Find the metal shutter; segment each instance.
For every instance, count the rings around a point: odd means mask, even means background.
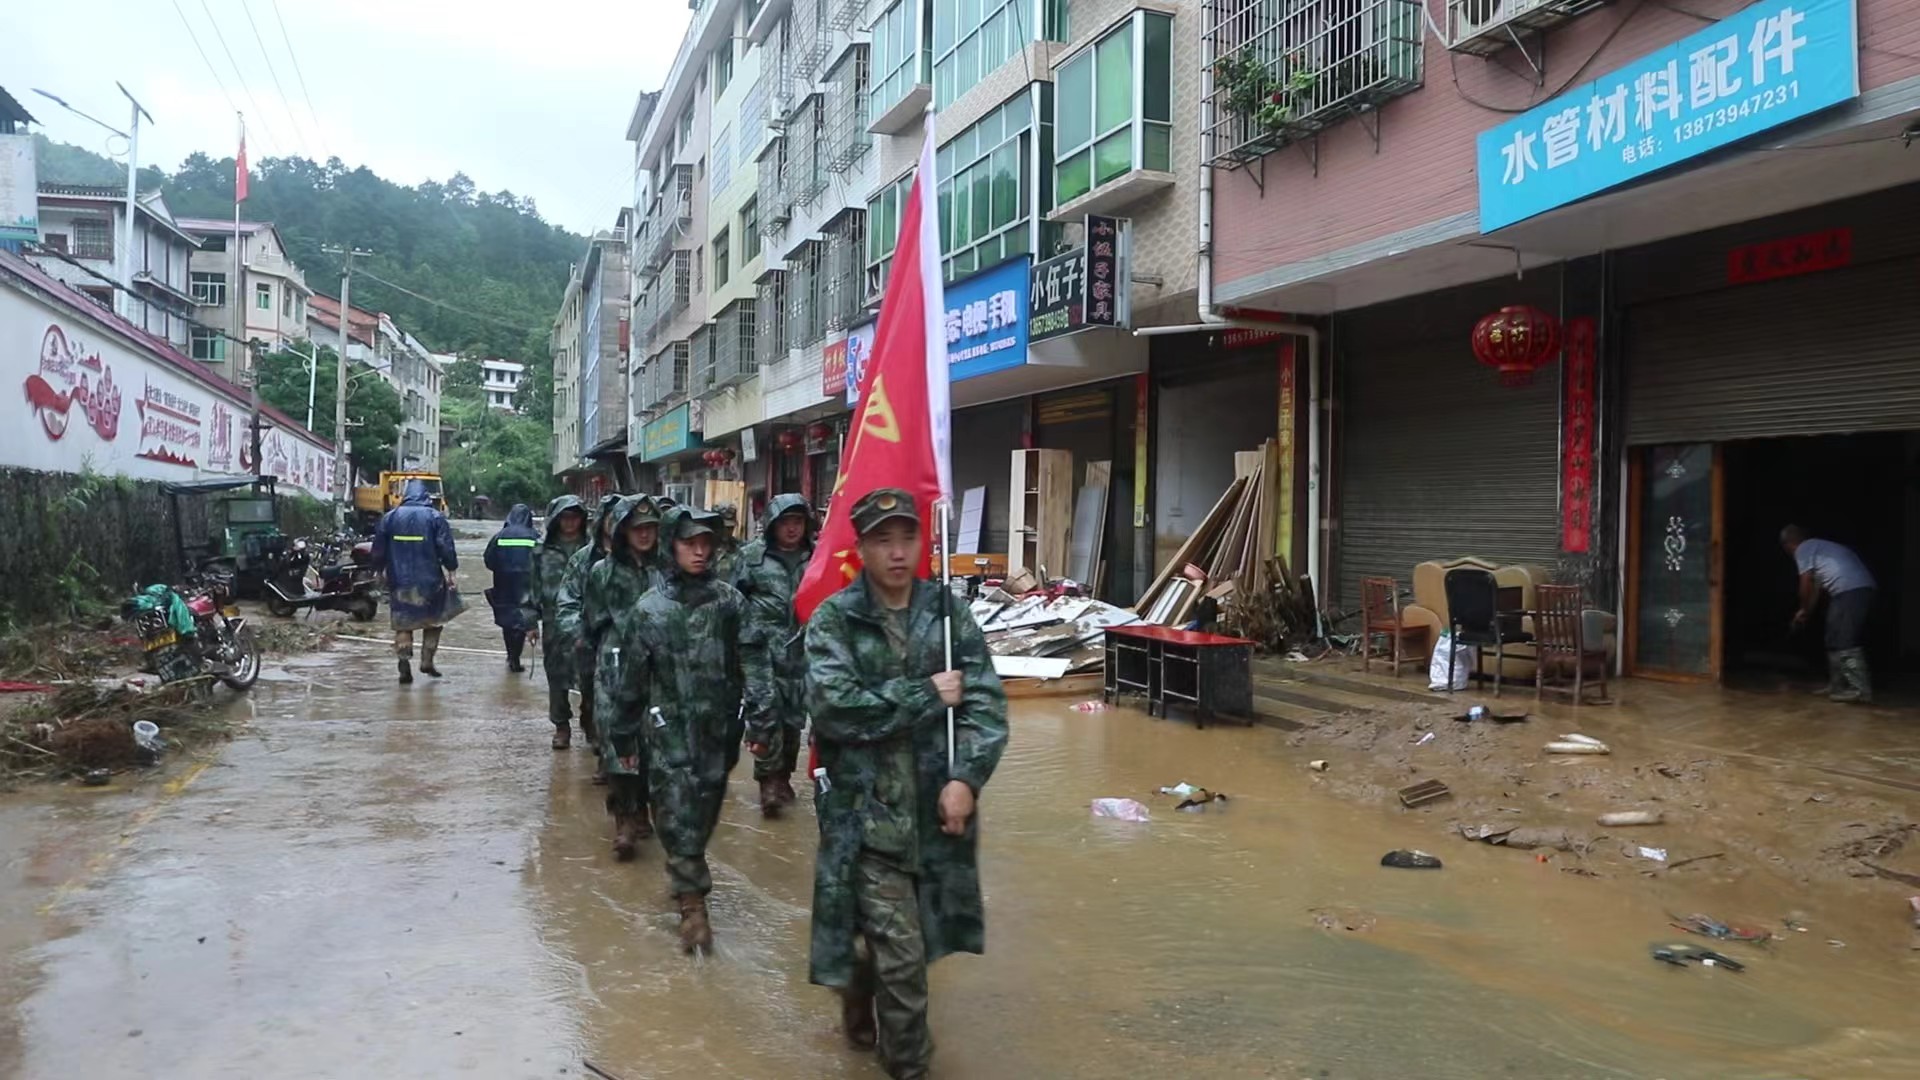
[[[1472,555],[1499,563],[1553,566],[1559,558],[1558,498],[1559,366],[1543,369],[1527,387],[1502,387],[1493,372],[1475,362],[1463,334],[1436,341],[1367,350],[1346,367],[1339,468],[1340,509],[1338,566],[1344,607],[1357,609],[1361,576],[1392,576],[1407,587],[1417,562]]]
[[[1717,293],[1632,307],[1627,316],[1627,438],[1633,444],[1701,442],[1759,437],[1920,428],[1920,306],[1913,291],[1920,285],[1920,259],[1910,258],[1723,290]]]

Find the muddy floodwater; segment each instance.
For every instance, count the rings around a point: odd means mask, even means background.
[[[0,1075],[23,1077],[583,1077],[585,1060],[618,1077],[880,1077],[872,1059],[842,1047],[833,997],[804,981],[814,824],[809,808],[778,822],[759,818],[744,764],[714,844],[716,954],[698,963],[679,955],[657,846],[632,865],[612,862],[588,753],[548,751],[541,676],[513,677],[487,652],[445,653],[446,679],[396,688],[389,655],[376,646],[346,641],[327,652],[280,662],[252,695],[253,720],[232,743],[147,781],[23,793],[0,801]],[[1010,751],[982,801],[989,954],[945,960],[933,970],[939,1077],[1909,1077],[1920,1075],[1914,960],[1904,919],[1793,893],[1767,879],[1575,877],[1524,853],[1447,840],[1403,812],[1336,799],[1277,730],[1192,727],[1123,710],[1081,714],[1057,698],[1017,705]],[[1748,964],[1745,973],[1654,964],[1648,944],[1678,937],[1667,916],[1698,910],[1779,929],[1783,941],[1718,947]],[[1232,796],[1200,813],[1178,813],[1154,789],[1183,779]],[[1154,807],[1146,824],[1091,819],[1090,799],[1130,795]],[[469,613],[447,632],[451,647],[497,649],[484,612]],[[1415,845],[1443,856],[1440,872],[1381,869],[1381,853]],[[1811,933],[1780,928],[1790,910],[1803,911]]]

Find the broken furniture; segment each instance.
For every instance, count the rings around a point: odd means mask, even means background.
[[[1483,677],[1483,652],[1488,645],[1495,649],[1494,696],[1498,697],[1501,691],[1506,647],[1510,644],[1528,644],[1533,638],[1523,627],[1522,593],[1518,588],[1501,589],[1493,573],[1483,569],[1462,567],[1448,571],[1445,580],[1448,615],[1448,629],[1452,642],[1448,658],[1448,688],[1453,686],[1458,647],[1466,646],[1474,648],[1475,663],[1474,676]]]
[[[1419,667],[1431,649],[1423,645],[1428,633],[1426,626],[1411,626],[1402,621],[1396,579],[1389,577],[1367,577],[1360,580],[1363,614],[1362,644],[1363,658],[1363,671],[1370,671],[1375,637],[1382,636],[1388,638],[1391,669],[1396,677],[1403,662]]]
[[[1192,713],[1197,727],[1204,727],[1207,721],[1225,717],[1252,724],[1252,686],[1250,664],[1254,642],[1245,639],[1144,624],[1107,627],[1105,641],[1103,701],[1111,702],[1123,693],[1146,696],[1149,715],[1170,717],[1170,708],[1182,708]]]
[[[1607,681],[1608,649],[1603,637],[1589,644],[1586,631],[1589,613],[1584,609],[1582,589],[1577,586],[1543,585],[1536,589],[1538,608],[1531,614],[1537,656],[1536,697],[1543,698],[1549,676],[1570,677],[1571,687],[1555,687],[1560,690],[1570,689],[1574,706],[1581,704],[1584,696],[1583,687],[1588,679],[1598,679],[1601,702],[1608,699]]]
[[[1048,578],[1064,577],[1068,573],[1070,529],[1073,514],[1072,453],[1065,450],[1013,450],[1009,498],[1007,570],[1010,575],[1026,568],[1039,576],[1043,568]]]

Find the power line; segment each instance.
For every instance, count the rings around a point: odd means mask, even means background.
[[[252,105],[265,133],[268,137],[269,150],[277,150],[282,143],[275,132],[265,110],[260,107],[245,79],[244,75],[234,58],[217,21],[212,14],[206,0],[201,0],[201,5],[231,66],[244,93]]]
[[[413,298],[467,317],[489,322],[525,332],[546,329],[537,327],[531,327],[497,317],[470,311],[414,291],[382,278],[363,268],[354,270],[355,276],[367,278]]]
[[[174,8],[203,62],[231,109],[237,113],[238,108],[198,39],[196,33],[179,5],[178,0],[172,0]]]
[[[318,118],[317,111],[314,107],[304,77],[303,71],[279,10],[277,0],[273,0],[272,8],[289,56],[294,66],[303,97],[323,150],[331,161],[333,156],[330,145],[326,137],[325,127]]]
[[[268,71],[276,93],[299,141],[303,150],[311,142],[294,113],[279,81],[275,64],[268,54],[251,9],[247,4],[241,4],[242,8]]]

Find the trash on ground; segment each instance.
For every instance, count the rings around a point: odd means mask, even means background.
[[[1112,707],[1102,700],[1095,699],[1076,703],[1070,706],[1074,711],[1089,713],[1107,711]]]
[[[1915,929],[1920,929],[1920,895],[1908,897],[1908,902],[1911,914],[1912,923]]]
[[[1707,915],[1697,913],[1685,916],[1670,915],[1671,925],[1678,929],[1718,940],[1730,940],[1748,942],[1761,942],[1771,940],[1771,932],[1761,928],[1723,923]]]
[[[1635,851],[1637,857],[1642,859],[1661,862],[1667,861],[1668,853],[1667,849],[1644,846],[1636,846]]]
[[[1575,755],[1601,755],[1610,754],[1610,748],[1604,743],[1583,737],[1575,739],[1563,736],[1560,740],[1547,743],[1544,748],[1547,753]]]
[[[1846,947],[1846,943],[1844,941],[1837,939],[1828,939],[1826,943],[1831,947],[1840,948]]]
[[[1657,961],[1678,967],[1686,967],[1688,961],[1696,961],[1707,967],[1723,967],[1734,972],[1742,972],[1746,968],[1744,963],[1713,950],[1685,943],[1665,943],[1650,946],[1650,956]]]
[[[1493,714],[1485,706],[1475,705],[1465,713],[1452,717],[1456,722],[1468,722],[1485,721],[1503,724],[1523,722],[1530,720],[1530,714],[1525,713],[1515,714]]]
[[[1330,766],[1328,761],[1323,759],[1316,759],[1308,763],[1311,770],[1318,772],[1326,772]]]
[[[1440,781],[1431,779],[1398,789],[1397,795],[1403,806],[1410,808],[1448,797],[1451,793],[1447,785]]]
[[[1662,811],[1623,811],[1601,814],[1597,820],[1600,825],[1609,827],[1654,825],[1662,823],[1663,815]]]
[[[1133,822],[1148,822],[1150,818],[1149,808],[1135,800],[1123,798],[1099,798],[1092,801],[1091,808],[1093,816]]]
[[[1441,869],[1443,864],[1440,859],[1428,853],[1416,850],[1395,850],[1387,853],[1379,860],[1382,867],[1415,869]]]
[[[105,786],[111,781],[112,773],[110,769],[102,768],[89,769],[81,775],[81,781],[83,785],[96,787]]]
[[[1423,735],[1416,741],[1415,745],[1420,746],[1432,741],[1436,736],[1435,732],[1429,731]]]
[[[1551,826],[1541,827],[1517,827],[1506,833],[1504,837],[1490,842],[1503,844],[1508,847],[1523,850],[1548,849],[1563,851],[1571,851],[1584,846],[1584,840],[1572,834],[1567,828]]]
[[[44,683],[23,681],[0,680],[0,693],[27,693],[52,692],[56,689],[53,685]]]
[[[1200,789],[1184,781],[1182,781],[1174,785],[1159,787],[1158,792],[1164,795],[1173,795],[1185,797]]]
[[[1225,793],[1217,793],[1201,788],[1195,790],[1174,808],[1183,811],[1198,810],[1208,804],[1213,803],[1224,803],[1230,800]]]
[[[1377,922],[1375,917],[1361,913],[1336,909],[1312,908],[1308,911],[1314,915],[1314,920],[1317,927],[1327,930],[1343,930],[1351,932],[1366,932],[1372,930]]]

